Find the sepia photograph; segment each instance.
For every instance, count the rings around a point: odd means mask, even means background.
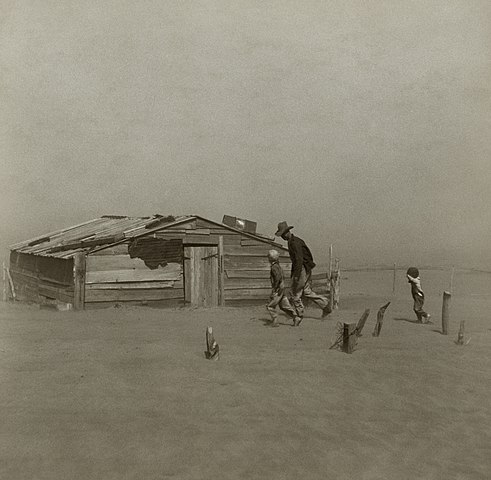
[[[0,303],[0,480],[490,480],[491,476],[491,2],[481,0],[0,0],[0,243],[3,299]]]

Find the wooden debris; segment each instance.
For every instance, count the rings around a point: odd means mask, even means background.
[[[384,315],[386,310],[390,304],[392,302],[388,302],[380,308],[377,314],[377,319],[376,324],[374,330],[372,334],[373,336],[378,337],[380,334],[382,326],[383,320]]]
[[[204,352],[207,359],[214,360],[218,360],[219,356],[219,346],[214,338],[212,327],[207,327],[206,332],[206,346],[207,350]]]
[[[464,345],[465,341],[464,340],[464,336],[465,320],[463,320],[460,322],[460,326],[456,343],[459,345]]]
[[[361,336],[361,333],[368,318],[370,313],[370,309],[366,309],[359,320],[356,327],[356,334],[358,337]]]
[[[450,307],[451,293],[447,291],[444,291],[443,295],[442,314],[442,334],[444,335],[448,335],[449,329]]]

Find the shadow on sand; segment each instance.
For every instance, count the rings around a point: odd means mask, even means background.
[[[262,322],[263,326],[266,327],[273,328],[272,323],[270,318],[263,317],[261,318],[254,318],[250,319],[253,320]],[[287,318],[282,317],[284,318],[279,317],[278,320],[278,325],[281,326],[292,326],[293,322]]]
[[[421,322],[419,320],[415,319],[402,318],[398,317],[394,317],[393,320],[398,321],[404,321],[410,323],[417,324],[421,324]]]

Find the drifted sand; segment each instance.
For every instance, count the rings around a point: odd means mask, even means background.
[[[491,297],[453,298],[450,336],[440,335],[441,298],[431,296],[427,303],[434,324],[415,325],[409,296],[392,299],[379,339],[371,336],[377,309],[390,298],[354,296],[342,299],[342,308],[323,322],[318,309],[310,308],[300,328],[291,328],[283,316],[281,328],[266,327],[264,307],[159,310],[147,308],[125,308],[83,312],[54,312],[23,305],[0,305],[0,478],[4,480],[37,479],[171,479],[438,479],[491,479]],[[366,307],[373,309],[353,355],[327,349],[334,338],[337,321],[356,321]],[[211,325],[222,351],[219,362],[204,360],[205,327]],[[459,319],[465,319],[470,343],[463,347],[455,344]]]

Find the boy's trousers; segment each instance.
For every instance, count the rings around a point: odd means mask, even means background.
[[[277,312],[276,307],[278,307],[290,317],[295,319],[296,314],[289,301],[284,293],[280,295],[276,294],[271,294],[270,301],[267,305],[267,309],[270,314],[273,321],[277,320]]]
[[[428,314],[423,310],[424,300],[424,294],[423,296],[417,295],[413,295],[414,302],[413,309],[419,321],[420,321],[424,320],[422,319],[428,317]]]

